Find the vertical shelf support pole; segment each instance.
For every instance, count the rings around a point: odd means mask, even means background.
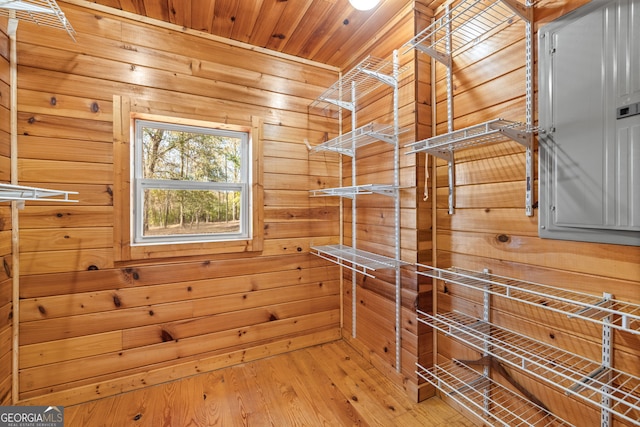
[[[344,331],[344,294],[345,286],[344,273],[344,269],[341,264],[339,268],[340,280],[340,332]],[[339,241],[341,245],[344,245],[344,198],[340,197],[339,200]],[[343,109],[342,105],[338,105],[338,131],[341,136],[343,133]],[[339,158],[339,183],[342,185],[344,177],[343,175],[344,155],[340,153]],[[339,99],[343,99],[342,74],[340,70],[339,75],[338,95]]]
[[[607,378],[603,379],[605,383],[601,391],[601,427],[610,427],[612,424],[612,415],[610,410],[611,406],[611,388],[609,384],[611,381],[611,373],[608,368],[611,368],[612,356],[612,343],[613,339],[612,334],[612,329],[610,325],[612,321],[612,314],[610,314],[604,319],[605,321],[602,327],[602,368],[608,369]],[[612,294],[604,293],[604,299],[608,301],[612,298]]]
[[[351,271],[352,279],[352,337],[357,338],[357,316],[356,312],[357,308],[356,300],[357,286],[357,278],[355,272]],[[357,196],[355,193],[351,203],[352,225],[352,234],[351,238],[352,246],[354,250],[357,248],[357,241],[356,237],[357,225],[356,226],[357,221],[356,204]],[[352,131],[357,128],[356,110],[355,106],[356,94],[356,86],[355,81],[352,81],[351,86],[351,99],[353,103],[351,111],[351,129]],[[351,178],[353,186],[357,185],[356,168],[356,142],[355,137],[352,137],[352,176]]]
[[[526,113],[526,123],[527,131],[533,128],[533,59],[532,57],[533,53],[532,41],[533,37],[532,22],[533,19],[527,19],[525,22],[525,39],[526,45],[525,49],[526,61],[526,85],[525,89]],[[527,216],[533,216],[533,142],[531,136],[529,136],[530,140],[526,148],[525,159],[526,182],[525,197],[525,212]],[[529,1],[527,0],[526,5],[527,9],[531,10],[530,16],[532,17],[532,8]]]
[[[394,186],[395,190],[394,205],[394,230],[395,256],[397,263],[395,270],[395,285],[396,289],[395,296],[396,302],[395,310],[396,320],[395,330],[396,340],[396,371],[401,373],[401,275],[399,262],[401,257],[400,238],[400,196],[399,189],[400,185],[399,170],[400,166],[399,159],[399,147],[400,143],[399,138],[399,90],[398,86],[399,80],[399,62],[398,51],[394,49],[393,54],[393,115],[394,137],[395,142],[394,151]]]
[[[485,284],[483,294],[483,320],[487,325],[490,321],[490,304],[491,298],[489,290],[489,284]],[[490,395],[491,391],[488,384],[484,390],[483,403],[484,409],[486,413],[490,412],[491,395]],[[484,341],[483,346],[484,351],[482,356],[486,357],[490,355],[489,348],[489,343],[486,341]],[[483,376],[488,379],[490,375],[490,365],[483,365]],[[489,269],[485,268],[482,273],[489,278]]]
[[[453,72],[453,61],[451,60],[452,48],[452,37],[451,20],[448,20],[446,27],[446,52],[449,58],[446,75],[447,103],[447,124],[448,132],[452,132],[454,127],[453,124]],[[453,153],[452,152],[450,158],[448,161],[448,185],[449,189],[448,200],[448,213],[452,215],[455,209],[455,166]],[[445,15],[449,15],[451,6],[447,5]]]

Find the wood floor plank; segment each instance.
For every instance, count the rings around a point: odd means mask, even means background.
[[[314,409],[318,415],[323,425],[327,425],[334,426],[338,425],[345,426],[369,426],[366,422],[355,409],[348,398],[343,395],[330,377],[319,365],[310,353],[308,357],[293,357],[289,367],[292,371],[296,380],[296,386],[299,386],[299,392],[305,395],[313,403]],[[325,418],[332,418],[327,420],[325,424]]]
[[[329,375],[340,390],[345,395],[360,414],[366,414],[368,422],[372,425],[394,425],[393,420],[400,414],[406,412],[405,404],[408,403],[407,399],[402,397],[397,389],[389,383],[372,367],[359,364],[351,352],[347,352],[335,345],[314,347],[305,351],[318,354],[315,358],[317,362]]]
[[[267,358],[245,363],[176,381],[149,387],[65,408],[65,425],[69,427],[166,427],[247,426],[252,427],[275,426],[334,426],[469,427],[475,425],[437,397],[421,403],[412,402],[405,393],[388,380],[348,343],[338,340],[327,344],[306,348]]]

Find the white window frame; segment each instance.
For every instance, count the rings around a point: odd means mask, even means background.
[[[251,171],[251,139],[247,132],[223,129],[216,127],[207,127],[164,122],[144,119],[134,119],[133,165],[132,206],[131,222],[132,238],[132,246],[211,242],[220,242],[252,239],[252,216],[253,208],[251,204],[252,199],[251,190],[252,186]],[[240,183],[205,182],[191,181],[147,179],[143,177],[143,155],[142,130],[145,126],[173,131],[181,131],[239,138],[241,142],[241,153],[242,159],[240,171]],[[144,236],[143,229],[144,195],[146,189],[239,191],[240,195],[240,229],[238,233],[195,234],[186,234],[163,236]]]

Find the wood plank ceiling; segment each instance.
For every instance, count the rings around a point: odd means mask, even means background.
[[[95,3],[200,31],[341,68],[347,66],[353,58],[372,43],[378,30],[393,19],[411,0],[383,0],[371,11],[358,11],[351,6],[348,0],[90,0]]]

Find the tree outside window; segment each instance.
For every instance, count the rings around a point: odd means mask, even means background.
[[[250,218],[249,139],[247,133],[220,129],[189,126],[142,120],[135,120],[135,147],[134,244],[165,243],[245,239],[250,237]]]

